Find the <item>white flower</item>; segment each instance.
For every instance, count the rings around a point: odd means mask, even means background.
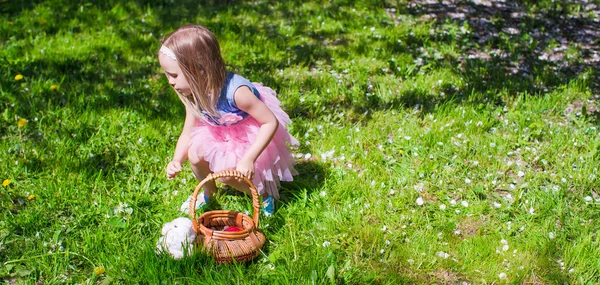
[[[331,159],[333,156],[335,152],[334,148],[333,150],[328,151],[322,154],[321,155],[321,159],[324,161],[328,160],[326,159]]]
[[[469,178],[465,178],[464,182],[465,180],[465,183],[470,184],[471,182],[471,180]]]
[[[438,251],[437,253],[436,251],[436,255],[441,258],[446,259],[449,257],[449,254],[442,251]]]
[[[322,245],[323,247],[327,247],[330,246],[330,242],[328,241],[324,241]]]
[[[323,197],[327,196],[326,195],[326,192],[325,191],[321,191],[319,195]]]
[[[304,157],[305,160],[309,160],[312,156],[310,153],[306,153]]]
[[[407,262],[412,265],[413,263],[414,265],[414,260],[412,259],[408,259]]]
[[[419,183],[417,184],[413,187],[416,191],[421,192],[424,190],[424,186],[423,183]]]
[[[461,200],[461,205],[464,207],[468,207],[469,206],[468,202],[463,200],[462,202]]]
[[[446,209],[446,205],[444,204],[440,204],[439,208],[441,209],[439,210],[445,210]]]
[[[116,215],[120,213],[123,213],[131,215],[133,211],[133,209],[126,203],[119,202],[119,205],[117,206],[113,209],[113,213]]]
[[[507,276],[506,273],[503,272],[498,275],[498,276],[500,279],[504,279],[508,277]]]
[[[454,199],[450,201],[450,203],[452,206],[457,205],[455,204],[457,203]]]
[[[504,244],[506,245],[503,245],[502,249],[503,251],[507,251],[509,249],[509,245],[508,244]]]
[[[517,177],[522,177],[526,174],[522,171],[519,171],[517,175],[519,176]]]
[[[420,197],[416,199],[416,203],[420,206],[424,204],[423,198],[421,197]]]
[[[497,202],[495,202],[493,203],[494,207],[499,208],[501,207],[501,204]]]
[[[555,238],[555,234],[553,232],[549,232],[548,236],[550,240],[551,239],[554,239]]]
[[[592,202],[593,200],[593,198],[589,196],[587,196],[583,199],[587,202]]]

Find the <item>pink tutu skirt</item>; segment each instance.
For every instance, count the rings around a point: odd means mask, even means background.
[[[272,140],[254,163],[255,173],[252,181],[261,195],[266,193],[278,199],[280,181],[293,181],[293,176],[298,174],[294,167],[294,161],[289,146],[299,146],[298,141],[288,133],[286,127],[291,121],[289,117],[281,108],[281,104],[273,90],[258,83],[253,83],[261,95],[261,99],[273,113],[279,122],[279,126]],[[216,172],[227,169],[235,169],[238,163],[255,140],[261,125],[250,116],[245,119],[231,126],[217,126],[199,121],[192,131],[190,147],[195,147],[198,153],[204,153],[204,160],[209,163],[211,171]]]

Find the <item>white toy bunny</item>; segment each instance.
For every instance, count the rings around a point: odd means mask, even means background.
[[[173,221],[166,223],[163,227],[161,232],[162,236],[158,239],[156,251],[158,253],[168,253],[175,259],[181,259],[184,255],[184,251],[187,251],[187,256],[192,255],[194,242],[196,235],[193,229],[192,222],[189,218],[180,217],[173,220]]]

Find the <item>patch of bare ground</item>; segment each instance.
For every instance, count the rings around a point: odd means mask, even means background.
[[[457,226],[457,230],[459,230],[458,234],[463,237],[469,237],[476,236],[479,232],[480,230],[488,219],[487,217],[483,216],[478,217],[470,216],[471,217],[467,217],[460,221],[460,222]]]
[[[463,284],[465,281],[463,277],[460,274],[448,269],[444,268],[440,268],[434,272],[429,276],[430,278],[430,283],[429,284],[435,283],[439,284],[452,285],[456,285]]]

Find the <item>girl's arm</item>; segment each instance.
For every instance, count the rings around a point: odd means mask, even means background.
[[[173,179],[181,170],[181,164],[187,159],[190,140],[191,131],[195,123],[195,117],[191,111],[186,109],[186,116],[182,132],[178,140],[173,157],[172,161],[168,165],[166,170],[168,179]]]
[[[261,125],[258,135],[237,166],[237,170],[241,172],[250,179],[252,179],[254,174],[254,163],[259,156],[271,141],[279,125],[279,123],[275,116],[271,111],[261,100],[257,98],[247,86],[242,86],[235,91],[234,98],[235,102],[238,108],[244,111],[258,121]]]

